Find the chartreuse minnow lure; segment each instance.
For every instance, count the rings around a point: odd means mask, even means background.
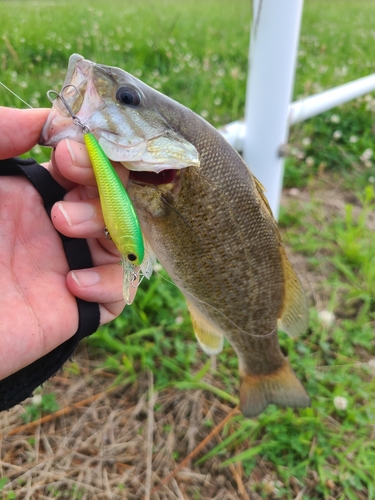
[[[133,278],[135,266],[141,266],[144,258],[144,245],[143,238],[138,218],[133,205],[127,193],[116,172],[94,135],[90,132],[85,132],[84,138],[97,183],[104,221],[110,237],[121,254],[124,273],[124,298],[128,303],[130,289],[129,285]]]

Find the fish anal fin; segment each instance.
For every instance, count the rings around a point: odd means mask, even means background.
[[[310,399],[301,383],[292,370],[287,360],[285,360],[283,365],[279,369],[273,373],[265,375],[254,375],[246,373],[240,373],[241,382],[240,389],[240,405],[244,416],[251,418],[255,417],[265,410],[269,404],[275,404],[283,407],[304,408],[310,405]]]
[[[187,301],[188,308],[190,313],[195,335],[199,344],[204,352],[209,355],[214,355],[219,353],[223,350],[224,337],[222,332],[210,321],[193,305]]]
[[[284,276],[284,303],[278,324],[279,329],[285,332],[292,337],[294,337],[306,331],[308,324],[308,308],[305,294],[300,281],[286,255],[283,246],[280,247]]]

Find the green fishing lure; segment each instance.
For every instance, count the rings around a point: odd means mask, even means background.
[[[110,237],[121,254],[124,273],[124,299],[129,303],[130,285],[136,277],[134,268],[142,265],[145,252],[143,238],[138,218],[133,205],[127,193],[116,172],[97,140],[90,131],[84,134],[84,139],[92,165],[97,183],[104,221]]]

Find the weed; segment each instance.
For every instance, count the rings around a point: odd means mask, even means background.
[[[58,410],[59,407],[56,401],[56,397],[54,393],[45,394],[36,394],[32,399],[30,404],[24,405],[25,412],[22,416],[25,423],[33,421],[39,418],[46,413],[52,413]]]

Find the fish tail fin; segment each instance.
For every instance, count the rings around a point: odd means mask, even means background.
[[[246,373],[240,373],[241,378],[240,391],[240,404],[243,414],[247,417],[252,418],[264,411],[267,406],[272,403],[284,407],[299,407],[303,408],[310,405],[310,399],[301,383],[297,378],[290,366],[289,362],[285,359],[283,365],[276,371],[270,374],[264,375],[254,375]]]

